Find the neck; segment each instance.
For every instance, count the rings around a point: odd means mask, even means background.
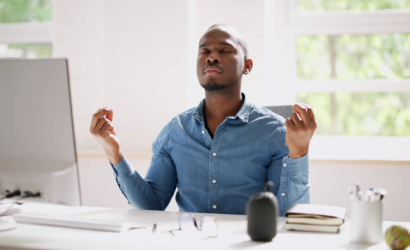
[[[207,121],[214,120],[214,119],[223,121],[226,117],[231,116],[235,116],[240,109],[243,103],[243,97],[242,99],[240,84],[238,84],[235,88],[228,92],[218,92],[214,91],[210,92],[206,91],[205,94],[205,104],[204,111]]]

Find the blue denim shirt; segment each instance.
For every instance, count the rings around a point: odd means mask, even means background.
[[[198,106],[176,116],[164,127],[154,142],[152,148],[153,157],[145,179],[140,176],[125,157],[117,165],[113,166],[115,178],[121,190],[132,206],[137,209],[158,210],[165,210],[177,188],[176,198],[180,211],[189,212],[238,214],[246,214],[246,203],[252,195],[262,192],[265,184],[269,180],[275,182],[274,193],[277,197],[279,202],[279,212],[282,217],[290,207],[297,203],[310,203],[308,155],[295,159],[287,158],[289,151],[285,141],[286,128],[284,122],[284,118],[262,107],[257,106],[249,102],[243,94],[244,102],[237,115],[225,119],[218,127],[212,140],[204,124],[204,99]]]

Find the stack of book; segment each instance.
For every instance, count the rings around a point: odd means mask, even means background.
[[[287,211],[286,215],[287,219],[286,228],[288,230],[304,231],[325,232],[339,233],[344,227],[346,219],[347,219],[346,214],[347,213],[345,208],[341,207],[323,205],[305,204],[296,204],[291,208]]]

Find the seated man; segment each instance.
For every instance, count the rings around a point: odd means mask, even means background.
[[[214,25],[200,38],[197,65],[197,73],[200,84],[205,90],[205,99],[196,107],[177,115],[161,131],[152,146],[153,157],[145,180],[138,174],[121,151],[120,143],[112,122],[113,110],[105,108],[99,110],[93,115],[90,131],[105,150],[113,169],[117,183],[130,204],[136,209],[165,210],[177,188],[176,200],[181,211],[188,212],[237,214],[246,214],[246,203],[252,195],[261,192],[267,180],[275,182],[274,193],[278,198],[281,217],[295,203],[310,203],[309,183],[308,150],[310,141],[316,128],[315,118],[312,110],[307,104],[297,104],[293,106],[294,112],[290,119],[286,119],[264,108],[253,105],[241,91],[242,76],[251,73],[253,63],[249,56],[246,38],[232,27],[225,25]]]

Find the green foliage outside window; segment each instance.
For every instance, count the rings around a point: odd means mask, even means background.
[[[352,80],[375,79],[410,79],[410,34],[376,34],[371,35],[311,36],[300,36],[297,41],[298,51],[298,78],[305,79],[337,79]],[[357,135],[394,136],[410,136],[410,93],[298,93],[298,101],[310,104],[314,108],[318,123],[317,134],[328,135]]]
[[[52,4],[51,0],[0,0],[0,24],[7,23],[33,22],[52,21]],[[44,43],[40,44],[0,44],[0,58],[44,58],[51,57],[52,51],[52,45],[49,43]]]
[[[48,21],[52,21],[52,5],[51,0],[0,0],[0,23],[6,23],[27,22]]]
[[[311,105],[314,111],[318,126],[316,134],[321,135],[341,135],[364,136],[410,136],[410,93],[298,93],[298,101]]]
[[[0,58],[47,58],[51,57],[52,53],[52,45],[49,43],[45,43],[41,44],[0,44]]]
[[[368,35],[312,36],[299,36],[297,40],[298,48],[298,77],[305,79],[329,79],[333,78],[342,79],[395,79],[410,78],[410,34],[376,34],[372,35]],[[332,70],[333,63],[335,68]]]
[[[348,12],[357,11],[370,11],[390,9],[410,9],[410,0],[298,0],[297,6],[297,10],[301,12],[313,12],[336,11],[350,11]]]

